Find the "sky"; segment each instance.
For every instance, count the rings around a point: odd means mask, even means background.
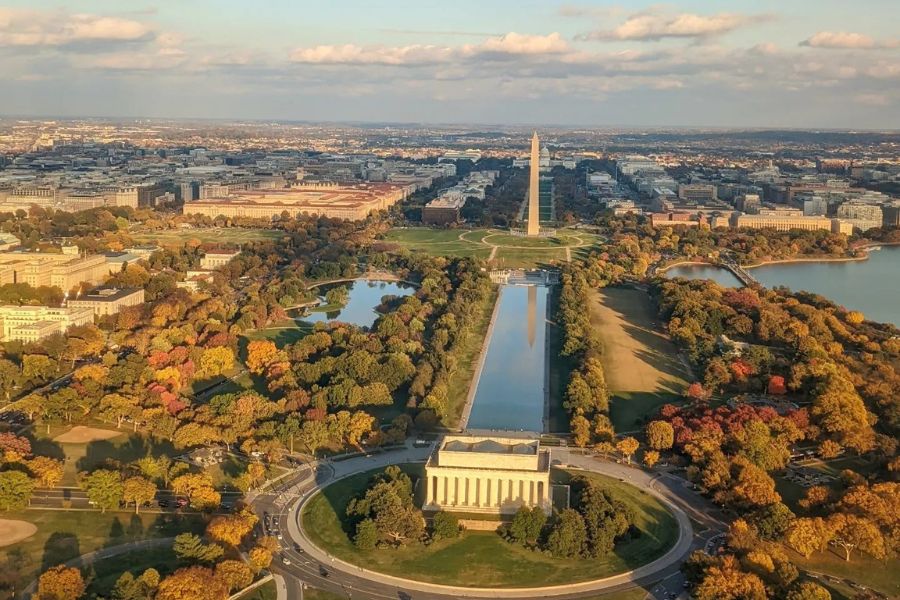
[[[84,116],[589,126],[594,127],[771,127],[900,130],[900,0],[687,0],[678,2],[514,0],[75,0],[0,0],[0,114],[30,116]]]

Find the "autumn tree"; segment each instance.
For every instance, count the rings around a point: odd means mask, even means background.
[[[177,477],[172,480],[172,490],[178,495],[188,498],[190,505],[197,510],[211,510],[219,506],[221,502],[221,496],[214,488],[212,482],[212,477],[207,473],[187,473]]]
[[[850,561],[852,551],[858,549],[877,559],[885,558],[887,552],[884,537],[875,524],[869,519],[848,514],[836,513],[828,517],[827,524],[832,533],[831,543],[841,548],[845,552],[845,561]]]
[[[707,568],[701,581],[694,591],[693,596],[698,600],[766,600],[767,596],[764,583],[757,575],[743,571],[733,556],[725,556],[720,562]]]
[[[38,582],[37,599],[42,600],[77,600],[83,597],[86,590],[86,586],[80,571],[76,568],[60,565],[49,569],[40,576]]]
[[[253,579],[253,571],[248,565],[241,561],[237,560],[226,560],[216,564],[214,573],[217,579],[224,582],[230,592],[234,592],[243,589],[252,583]]]
[[[644,465],[648,468],[653,468],[658,462],[660,458],[659,452],[655,450],[649,450],[644,452],[643,459]]]
[[[211,569],[198,566],[193,566],[176,570],[173,574],[169,575],[160,582],[156,595],[154,600],[226,600],[229,595],[229,589],[226,581],[216,576]]]
[[[639,449],[639,441],[633,437],[630,436],[623,438],[616,443],[616,448],[630,465],[632,456]]]
[[[832,595],[828,590],[814,582],[808,581],[804,581],[788,592],[785,600],[832,600]]]
[[[38,485],[44,487],[56,487],[61,481],[63,476],[64,466],[63,461],[44,456],[38,456],[26,462],[27,467],[34,477]]]
[[[135,507],[135,514],[139,514],[139,507],[149,503],[156,497],[157,487],[151,480],[138,476],[134,476],[126,479],[123,483],[123,500],[127,503],[133,503]]]
[[[813,518],[798,518],[792,521],[785,534],[785,539],[788,545],[802,555],[807,558],[816,552],[825,550],[832,536],[832,529],[823,518],[815,517]]]
[[[251,373],[259,375],[265,372],[267,366],[272,362],[278,358],[279,351],[276,345],[270,340],[253,340],[247,346],[247,353],[246,364]]]
[[[235,547],[239,545],[244,537],[250,533],[258,520],[254,513],[250,509],[245,509],[240,512],[213,518],[208,525],[206,531],[208,536],[214,540]]]
[[[658,420],[650,422],[646,428],[647,445],[654,450],[667,450],[671,449],[674,443],[674,429],[669,422]]]

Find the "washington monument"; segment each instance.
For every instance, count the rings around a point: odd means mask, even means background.
[[[540,160],[539,139],[535,130],[532,138],[531,145],[529,190],[528,195],[527,226],[526,233],[527,236],[538,236],[540,232],[539,199],[540,167]]]

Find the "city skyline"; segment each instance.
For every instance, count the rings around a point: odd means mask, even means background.
[[[726,2],[630,3],[626,8],[610,2],[494,2],[486,6],[462,0],[452,6],[403,2],[365,3],[351,0],[313,9],[300,3],[268,2],[261,11],[233,2],[159,2],[122,7],[103,0],[81,1],[62,8],[49,2],[6,1],[0,9],[0,51],[7,88],[2,113],[15,116],[191,118],[363,122],[641,127],[888,129],[900,121],[900,41],[890,26],[900,14],[897,5],[880,0],[850,6],[836,2]]]

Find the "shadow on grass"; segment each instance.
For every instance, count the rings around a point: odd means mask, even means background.
[[[44,545],[44,551],[40,571],[41,573],[57,565],[71,557],[75,557],[81,554],[79,538],[75,534],[68,532],[55,532],[48,537]]]
[[[148,455],[156,457],[164,454],[170,457],[180,454],[169,440],[160,440],[137,434],[130,434],[124,443],[107,440],[94,441],[87,444],[85,455],[77,461],[76,466],[79,471],[93,470],[98,467],[106,465],[114,467],[132,462]]]

